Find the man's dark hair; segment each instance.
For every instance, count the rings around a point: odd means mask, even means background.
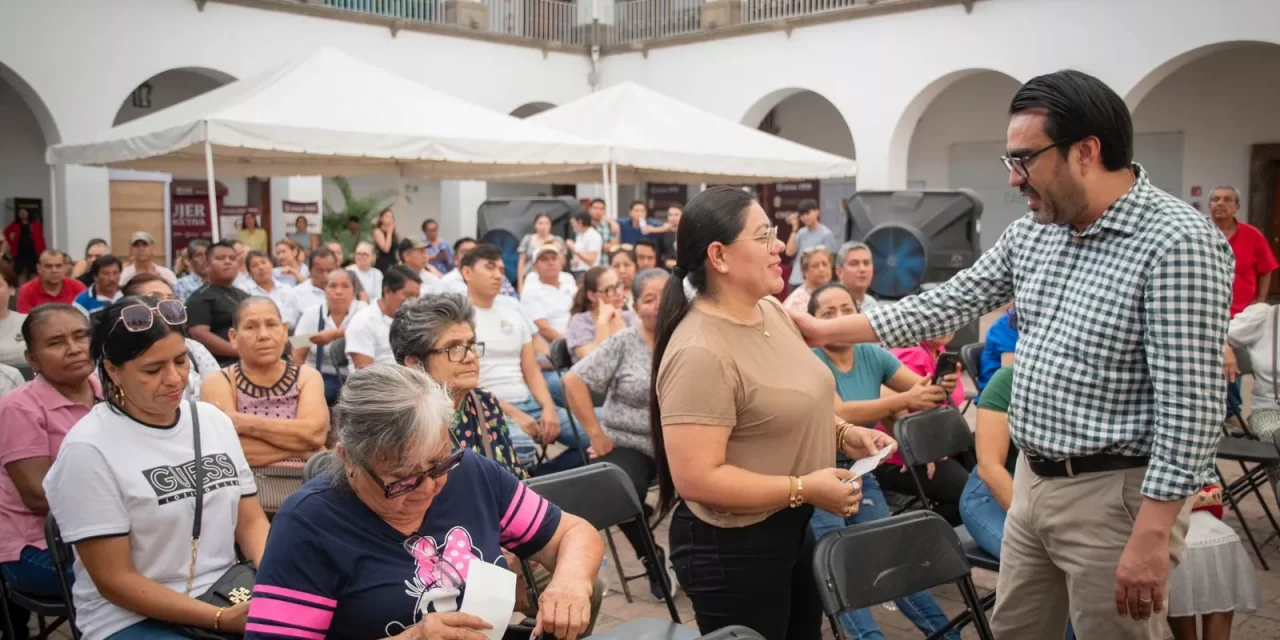
[[[480,261],[491,260],[499,262],[503,262],[503,255],[501,250],[494,245],[486,243],[479,243],[465,254],[461,260],[460,267],[472,267]]]
[[[811,211],[819,210],[819,206],[816,200],[812,199],[804,199],[799,202],[796,208],[798,213],[803,214],[807,213]]]
[[[220,248],[226,248],[234,253],[238,253],[234,243],[226,240],[220,240],[219,242],[213,243],[208,251],[208,255],[212,257],[213,252]]]
[[[641,246],[645,246],[651,248],[657,255],[659,252],[658,247],[653,241],[646,238],[641,239],[636,241],[635,248],[637,249]]]
[[[332,251],[325,247],[321,246],[311,253],[308,259],[308,267],[310,270],[314,270],[314,263],[317,259],[324,258],[334,258],[336,261],[336,256]]]
[[[453,245],[453,249],[455,254],[459,252],[461,247],[465,244],[469,242],[477,242],[474,238],[468,237],[462,237],[455,241]]]
[[[601,198],[595,198],[590,201],[588,206],[592,206],[597,203],[607,206],[605,200]]]
[[[584,210],[580,210],[573,213],[572,219],[587,227],[591,227],[594,225],[594,221],[591,216],[590,213]]]
[[[138,291],[145,285],[157,281],[164,283],[166,287],[172,288],[162,277],[156,274],[148,273],[138,273],[129,279],[128,283],[121,288],[121,292],[125,297],[138,295]]]
[[[383,278],[382,287],[383,293],[395,293],[400,291],[405,288],[406,284],[411,281],[421,284],[421,279],[419,275],[403,265],[394,265],[385,272]]]
[[[360,216],[354,215],[350,215],[347,219],[347,223],[355,222],[358,224],[362,222]]]
[[[648,209],[647,205],[644,201],[638,200],[634,200],[629,206],[629,210],[639,205],[645,206],[646,212]]]
[[[438,227],[438,222],[432,218],[428,218],[421,224],[421,229],[425,232],[427,227],[432,224],[436,224]]]
[[[106,254],[95,259],[89,269],[91,277],[96,278],[101,270],[114,265],[121,270],[123,269],[123,264],[121,260],[112,254]]]
[[[87,256],[90,249],[97,245],[109,246],[106,240],[101,238],[93,238],[87,242],[85,250],[85,255]]]
[[[1060,154],[1068,146],[1089,137],[1097,137],[1100,143],[1102,162],[1108,171],[1117,171],[1127,168],[1133,160],[1133,132],[1131,115],[1123,99],[1099,79],[1079,71],[1065,70],[1032,78],[1019,89],[1013,98],[1009,110],[1010,115],[1031,110],[1043,110],[1046,116],[1044,128],[1046,136],[1059,146]]]

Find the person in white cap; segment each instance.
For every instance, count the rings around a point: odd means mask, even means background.
[[[555,242],[548,242],[538,247],[534,257],[533,268],[525,280],[520,297],[521,302],[530,312],[533,317],[544,318],[536,321],[541,336],[550,342],[563,338],[568,327],[573,300],[578,288],[574,277],[563,270],[564,260],[561,246]]]
[[[156,264],[153,260],[152,250],[155,241],[153,235],[144,231],[137,231],[132,234],[130,241],[130,255],[132,262],[125,266],[120,276],[120,286],[124,287],[134,275],[141,273],[149,273],[159,276],[172,288],[176,287],[177,279],[174,273],[166,267]]]

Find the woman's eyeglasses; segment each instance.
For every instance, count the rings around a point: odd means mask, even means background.
[[[144,303],[133,304],[122,309],[119,317],[112,331],[118,326],[123,325],[126,330],[133,333],[149,331],[154,325],[155,316],[159,316],[163,322],[171,326],[177,326],[184,325],[188,319],[187,312],[183,303],[177,300],[160,300],[154,308]]]
[[[770,226],[763,234],[756,236],[744,238],[739,238],[733,241],[736,242],[742,240],[750,240],[762,242],[768,246],[772,247],[777,240],[778,228],[777,226]]]
[[[475,342],[467,344],[459,344],[444,348],[434,349],[429,350],[427,354],[447,354],[448,361],[455,362],[461,362],[465,359],[467,352],[472,352],[478,357],[483,357],[485,352],[485,343],[481,342]]]
[[[622,283],[616,283],[616,284],[605,287],[597,290],[597,293],[604,295],[613,295],[617,293],[622,290]]]
[[[372,468],[365,466],[364,470],[384,492],[385,498],[390,499],[405,495],[419,488],[428,478],[437,479],[447,474],[459,465],[464,454],[464,449],[459,448],[454,450],[444,459],[434,462],[424,471],[386,483],[379,476]]]

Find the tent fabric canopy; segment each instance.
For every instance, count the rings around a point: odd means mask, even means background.
[[[321,49],[304,59],[222,87],[112,129],[93,140],[52,146],[47,152],[47,163],[92,165],[190,175],[206,174],[205,141],[212,146],[214,172],[219,176],[318,175],[343,176],[390,174],[422,178],[483,179],[530,171],[596,169],[608,161],[608,147],[468,103],[331,48]]]
[[[585,139],[600,141],[610,147],[619,183],[657,182],[662,183],[761,183],[848,177],[855,175],[857,166],[853,160],[818,150],[739,124],[631,82],[625,82],[529,117],[528,121]],[[590,183],[600,181],[599,169],[566,173],[534,172],[524,175],[529,181]]]

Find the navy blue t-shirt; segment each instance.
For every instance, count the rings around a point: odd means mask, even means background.
[[[500,549],[504,548],[524,559],[539,551],[553,538],[562,512],[492,461],[468,451],[431,504],[418,535],[406,537],[369,510],[349,489],[333,487],[327,475],[309,481],[283,504],[272,525],[253,594],[245,639],[311,638],[381,638],[395,635],[422,620],[428,612],[457,610],[461,593],[442,585],[437,562],[452,562],[465,581],[470,563],[477,560],[508,568]]]

